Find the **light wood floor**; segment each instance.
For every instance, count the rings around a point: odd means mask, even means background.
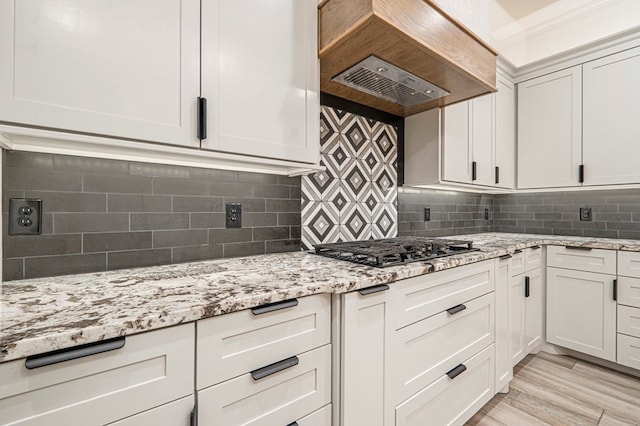
[[[498,394],[469,421],[466,425],[502,425],[513,426],[536,425],[604,425],[609,426],[640,425],[640,379],[569,357],[542,353],[531,355],[516,366],[509,394]]]

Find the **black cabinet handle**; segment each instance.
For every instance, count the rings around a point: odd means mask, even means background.
[[[380,284],[382,285],[378,285],[358,290],[359,295],[367,295],[389,290],[389,286],[385,284]]]
[[[263,378],[295,366],[299,364],[299,360],[297,356],[294,356],[281,361],[280,361],[258,369],[252,371],[251,374],[254,380],[259,380]]]
[[[467,369],[465,365],[464,364],[460,364],[445,374],[451,379],[453,379],[462,373]]]
[[[267,304],[252,308],[252,313],[255,315],[259,315],[279,310],[297,306],[299,301],[296,299],[291,299]]]
[[[525,276],[525,296],[526,298],[530,297],[530,278],[529,276]]]
[[[520,249],[516,249],[515,251],[514,249],[514,254],[518,254],[522,253],[522,250]]]
[[[197,400],[190,414],[190,426],[198,426],[198,407]]]
[[[536,250],[542,248],[538,245],[536,245],[529,247],[533,250]]]
[[[619,280],[615,279],[613,281],[613,300],[616,301],[617,301],[617,293],[618,281]]]
[[[566,249],[573,250],[591,251],[592,249],[593,248],[581,246],[565,246]]]
[[[453,315],[457,313],[466,309],[466,307],[464,304],[460,304],[445,310],[449,313],[447,314]]]
[[[291,423],[286,426],[298,426],[298,423],[294,421],[294,422]]]
[[[499,166],[496,166],[495,169],[495,184],[499,184]]]
[[[498,259],[502,260],[506,260],[512,258],[512,255],[510,254],[506,254],[498,257],[500,258]]]
[[[26,369],[33,369],[58,363],[68,361],[109,351],[119,349],[125,346],[125,337],[115,338],[96,342],[70,348],[53,351],[37,355],[27,357],[25,363]]]
[[[197,115],[198,119],[197,128],[197,137],[201,140],[207,139],[207,99],[203,97],[198,97],[198,108]]]
[[[477,162],[473,161],[472,164],[472,181],[475,181],[477,178]]]
[[[579,168],[579,183],[583,183],[584,181],[584,165],[580,165]]]

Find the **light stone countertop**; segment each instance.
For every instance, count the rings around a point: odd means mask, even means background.
[[[446,237],[451,239],[472,240],[479,251],[422,262],[385,268],[375,268],[323,257],[303,252],[264,255],[105,272],[13,281],[2,283],[0,297],[0,363],[49,351],[189,322],[283,300],[321,293],[340,293],[443,270],[496,257],[535,245],[572,245],[617,250],[640,251],[640,241],[521,234],[486,233]]]

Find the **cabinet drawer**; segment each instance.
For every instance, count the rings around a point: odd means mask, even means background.
[[[395,330],[429,317],[452,307],[488,293],[494,291],[494,261],[490,260],[400,281],[391,287],[392,297],[395,307],[393,311],[396,315]]]
[[[287,425],[329,403],[331,390],[331,370],[330,365],[331,345],[324,346],[302,354],[298,356],[299,364],[255,381],[250,373],[242,375],[206,389],[199,391],[199,419],[201,424],[209,426],[244,425]]]
[[[624,277],[618,277],[618,295],[617,299],[619,304],[640,308],[640,279]]]
[[[445,311],[404,328],[396,332],[395,352],[397,356],[392,376],[396,382],[397,390],[395,403],[399,403],[439,378],[444,372],[450,370],[494,342],[494,294],[491,293],[464,303],[465,309],[451,315]]]
[[[618,251],[618,275],[622,276],[640,278],[640,252]]]
[[[640,338],[628,336],[623,334],[617,334],[617,363],[640,370]]]
[[[113,426],[138,426],[142,425],[165,426],[190,426],[191,413],[194,407],[195,400],[192,395],[161,406],[110,424]]]
[[[628,335],[640,338],[640,308],[629,307],[621,305],[617,305],[617,329],[618,333],[622,333]]]
[[[250,309],[199,321],[197,325],[197,388],[201,389],[283,359],[329,343],[330,339],[330,294],[322,294],[298,299],[298,305],[257,315]]]
[[[487,402],[494,396],[494,346],[493,344],[464,363],[466,370],[452,380],[445,374],[430,385],[422,390],[400,405],[396,407],[395,414],[396,426],[452,425],[462,425],[470,418]]]
[[[23,425],[68,425],[71,418],[75,424],[90,425],[106,424],[186,396],[193,392],[194,357],[194,324],[188,324],[126,337],[126,345],[119,349],[28,370],[23,359],[0,364],[0,411],[2,424]]]
[[[524,250],[525,260],[525,271],[530,271],[537,268],[541,267],[542,256],[543,250],[539,245],[534,247],[528,248]]]
[[[522,250],[512,253],[511,264],[511,272],[512,276],[516,276],[524,273],[526,268],[525,263],[525,254]]]
[[[330,403],[322,408],[308,415],[301,419],[295,422],[300,426],[331,426],[332,422],[331,416],[332,412]]]
[[[616,250],[593,249],[571,248],[559,246],[547,246],[547,266],[590,272],[616,275]]]

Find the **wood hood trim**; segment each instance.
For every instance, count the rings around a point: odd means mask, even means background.
[[[319,54],[321,66],[321,91],[397,115],[406,116],[496,91],[496,52],[468,29],[456,21],[430,0],[328,0],[319,7]],[[408,108],[332,81],[333,77],[370,55],[374,55],[451,92],[449,96],[413,107]]]

